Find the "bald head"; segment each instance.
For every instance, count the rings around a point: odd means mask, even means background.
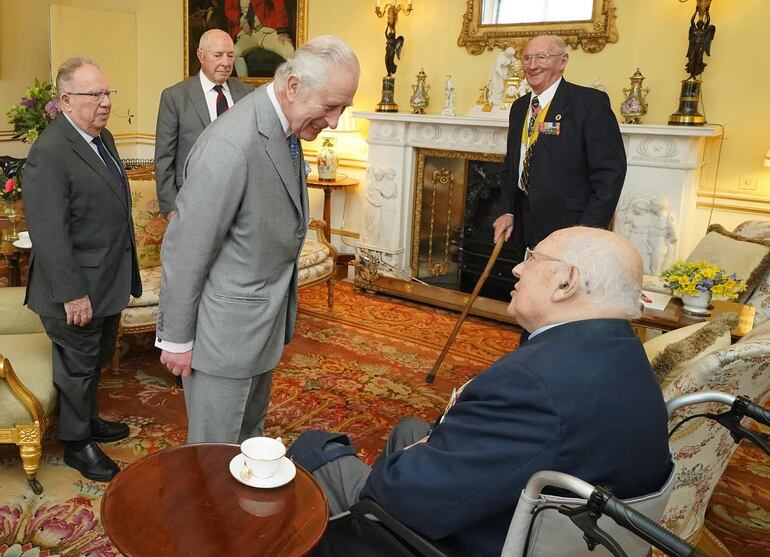
[[[585,227],[572,227],[554,232],[536,246],[532,258],[516,266],[513,272],[520,280],[513,292],[509,310],[526,329],[531,331],[548,324],[599,318],[631,319],[639,315],[639,299],[643,274],[642,260],[635,246],[625,237],[605,230]]]
[[[229,34],[219,29],[212,29],[205,32],[200,39],[197,55],[201,65],[201,70],[208,79],[216,84],[223,84],[230,76],[233,70],[234,54],[234,47],[233,42]]]

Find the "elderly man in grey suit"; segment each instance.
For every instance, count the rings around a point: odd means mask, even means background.
[[[325,127],[335,128],[343,111],[352,103],[360,72],[359,62],[350,47],[335,37],[321,36],[303,45],[277,70],[274,81],[256,91],[210,125],[199,137],[188,158],[184,186],[177,198],[177,216],[171,220],[162,249],[163,268],[156,345],[162,349],[161,360],[172,373],[182,376],[189,421],[188,442],[236,442],[262,433],[271,387],[272,371],[294,331],[297,301],[297,262],[307,230],[308,208],[305,172],[298,139],[313,140]]]
[[[233,69],[234,44],[228,33],[218,29],[212,29],[202,34],[197,52],[201,67],[200,73],[162,91],[157,120],[155,150],[156,184],[160,208],[165,215],[173,216],[177,192],[182,187],[184,163],[191,148],[203,130],[220,115],[254,89],[235,78],[229,79]]]
[[[105,77],[93,61],[83,58],[72,58],[63,63],[55,79],[61,113],[44,131],[31,149],[24,171],[24,196],[26,217],[33,246],[30,260],[26,302],[39,316],[53,344],[53,376],[58,394],[58,436],[64,443],[64,462],[93,481],[109,481],[118,471],[118,467],[96,443],[116,441],[129,436],[128,425],[99,419],[96,395],[101,369],[112,357],[121,310],[126,307],[130,295],[139,297],[142,291],[138,268],[128,182],[111,134],[106,128],[111,109],[111,91]]]

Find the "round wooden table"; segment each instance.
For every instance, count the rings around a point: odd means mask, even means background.
[[[130,465],[119,473],[107,487],[101,505],[101,519],[106,532],[116,547],[127,557],[179,557],[276,556],[287,557],[304,555],[316,545],[325,530],[328,520],[328,509],[325,495],[313,477],[298,465],[296,477],[286,485],[270,489],[259,489],[243,485],[230,475],[229,466],[231,459],[241,451],[237,444],[201,443],[170,448],[151,455]]]
[[[332,190],[338,189],[342,190],[354,187],[358,185],[360,181],[342,174],[337,174],[336,180],[322,180],[316,173],[308,175],[306,179],[308,187],[314,188],[323,189],[324,193],[324,199],[323,220],[326,222],[325,233],[327,241],[331,241],[331,194]]]

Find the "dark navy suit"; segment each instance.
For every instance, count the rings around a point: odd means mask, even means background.
[[[369,477],[360,497],[370,497],[405,524],[432,539],[441,540],[465,556],[499,556],[519,494],[532,474],[541,470],[554,470],[572,474],[590,483],[606,485],[621,499],[658,491],[670,473],[666,406],[641,344],[626,320],[599,319],[567,323],[540,333],[469,382],[442,421],[433,428],[428,441],[379,460]]]
[[[510,177],[502,192],[502,206],[514,216],[513,246],[522,252],[525,245],[531,248],[555,230],[576,225],[608,228],[622,189],[626,172],[626,159],[625,150],[617,121],[611,109],[608,96],[599,90],[575,85],[562,79],[548,108],[543,122],[559,128],[558,135],[540,134],[532,149],[528,195],[518,188],[521,136],[531,98],[531,93],[514,102],[510,111],[505,167]]]

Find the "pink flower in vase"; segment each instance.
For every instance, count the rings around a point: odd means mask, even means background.
[[[16,187],[16,183],[14,178],[9,178],[4,184],[3,188],[5,193],[10,193],[14,191]]]

